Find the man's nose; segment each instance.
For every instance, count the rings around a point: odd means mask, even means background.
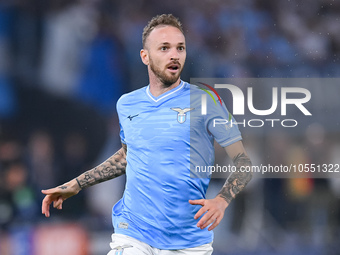
[[[175,49],[171,51],[171,59],[170,57],[171,61],[178,61],[179,59],[179,54],[177,50]]]

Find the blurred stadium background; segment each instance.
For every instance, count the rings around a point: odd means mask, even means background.
[[[142,29],[152,16],[162,13],[172,13],[182,20],[186,33],[188,53],[183,79],[189,81],[191,77],[212,77],[331,78],[340,76],[340,2],[335,0],[209,0],[188,1],[122,0],[9,0],[0,2],[0,255],[56,255],[63,254],[99,255],[108,252],[111,232],[111,207],[121,196],[124,186],[124,177],[95,186],[66,201],[62,211],[52,210],[52,217],[46,220],[40,212],[42,197],[40,190],[61,184],[103,161],[120,147],[119,130],[115,108],[116,100],[124,93],[148,84],[146,69],[139,57]],[[231,204],[222,223],[215,231],[214,254],[340,254],[340,182],[337,178],[320,179],[255,179],[244,193]],[[244,134],[246,147],[254,163],[288,164],[292,162],[339,163],[340,149],[340,126],[338,118],[340,88],[333,87],[329,100],[312,106],[323,110],[324,120],[313,123],[293,134],[280,131],[267,133],[248,128]],[[214,178],[209,189],[209,197],[217,192],[225,180]],[[222,164],[226,155],[218,147],[216,162]],[[326,87],[317,93],[328,92]]]

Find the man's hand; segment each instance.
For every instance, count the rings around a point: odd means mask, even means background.
[[[224,215],[225,210],[229,204],[226,201],[226,200],[219,196],[218,196],[213,199],[205,199],[193,200],[189,200],[189,203],[193,205],[201,205],[202,207],[196,214],[193,219],[197,219],[200,218],[204,213],[204,215],[199,221],[196,226],[202,229],[203,229],[212,224],[208,229],[210,231],[214,229],[221,221]]]
[[[46,217],[50,217],[50,206],[53,201],[53,207],[58,209],[61,210],[62,208],[62,203],[68,198],[79,193],[80,189],[81,190],[76,180],[74,179],[69,182],[55,188],[50,189],[46,190],[42,190],[42,193],[46,195],[42,203],[42,214],[45,214]]]

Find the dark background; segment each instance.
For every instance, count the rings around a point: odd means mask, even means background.
[[[111,226],[111,207],[121,196],[124,186],[124,177],[95,186],[66,201],[62,212],[53,210],[51,219],[45,219],[40,212],[42,196],[40,190],[61,184],[103,161],[120,147],[119,132],[115,103],[122,94],[148,84],[147,72],[139,57],[142,29],[154,14],[172,13],[181,19],[186,34],[188,55],[182,79],[188,81],[193,77],[224,78],[332,78],[340,76],[340,2],[332,0],[251,0],[225,1],[221,0],[175,1],[135,0],[131,1],[97,0],[16,0],[0,2],[0,255],[15,254],[105,254],[109,249]],[[340,182],[337,178],[314,179],[307,178],[254,179],[243,194],[230,205],[222,222],[215,232],[215,254],[339,254],[339,208]],[[340,89],[334,87],[330,91],[326,84],[313,93],[313,100],[328,93],[326,102],[315,101],[325,110],[325,120],[306,124],[300,132],[276,130],[252,129],[243,130],[244,142],[254,164],[325,163],[339,163],[340,148],[339,121],[330,112],[338,112]],[[224,183],[222,178],[213,178],[208,196],[213,197]],[[217,164],[225,163],[225,153],[217,146]],[[74,243],[81,243],[80,248],[71,253]]]

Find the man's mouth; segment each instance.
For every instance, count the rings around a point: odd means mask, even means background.
[[[178,69],[179,71],[180,65],[178,64],[171,64],[169,65],[168,65],[167,69],[172,72],[177,72]]]

